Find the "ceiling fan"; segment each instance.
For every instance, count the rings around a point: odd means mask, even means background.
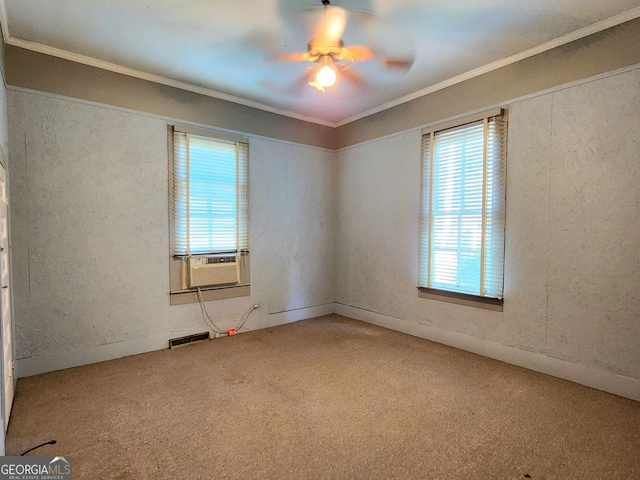
[[[382,67],[401,73],[406,73],[411,67],[414,61],[414,55],[399,57],[388,56],[375,47],[364,45],[345,45],[342,37],[347,25],[348,11],[342,7],[330,4],[330,0],[322,0],[323,8],[321,15],[314,28],[313,36],[308,43],[306,52],[298,53],[276,53],[270,56],[272,61],[281,62],[306,62],[313,63],[293,85],[298,86],[307,84],[322,92],[335,84],[338,79],[343,78],[358,87],[365,87],[368,83],[363,76],[350,66],[350,63],[379,59]],[[360,12],[360,17],[374,17],[371,13]]]

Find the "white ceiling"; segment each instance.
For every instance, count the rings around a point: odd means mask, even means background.
[[[320,0],[4,0],[3,28],[8,43],[69,57],[68,52],[92,58],[75,58],[88,64],[93,59],[136,70],[140,75],[152,74],[180,82],[222,98],[238,97],[240,102],[288,111],[329,124],[342,123],[463,74],[509,57],[560,38],[546,48],[640,15],[640,0],[337,0],[332,3],[351,9],[366,8],[379,13],[384,25],[393,27],[398,35],[392,35],[387,28],[378,27],[377,45],[383,39],[386,47],[399,53],[415,48],[416,62],[405,77],[396,77],[382,71],[377,64],[368,61],[354,66],[370,80],[370,87],[359,93],[344,81],[323,94],[308,86],[299,97],[278,93],[307,68],[304,64],[274,64],[267,61],[267,44],[283,51],[304,51],[310,34],[300,14],[307,7],[320,5]],[[370,32],[350,21],[343,38],[348,45],[371,40]],[[403,41],[407,36],[413,43]]]

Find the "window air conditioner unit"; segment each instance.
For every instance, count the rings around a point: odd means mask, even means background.
[[[189,288],[221,285],[225,284],[230,285],[239,283],[240,274],[239,263],[236,256],[193,256],[188,258],[188,276]]]

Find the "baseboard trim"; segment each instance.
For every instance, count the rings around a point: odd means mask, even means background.
[[[20,378],[119,358],[168,348],[168,339],[204,332],[203,325],[197,325],[192,327],[170,331],[155,335],[120,342],[88,347],[45,355],[20,359],[16,360],[16,377]],[[330,314],[334,312],[334,303],[326,304],[259,316],[252,316],[249,326],[250,330],[257,330],[295,322],[302,320]]]
[[[347,305],[335,303],[334,313],[426,339],[539,372],[631,399],[640,401],[640,380],[612,373],[540,354],[511,347],[498,343],[459,333],[445,330],[389,316]]]
[[[291,310],[275,313],[271,313],[268,317],[273,319],[278,322],[277,325],[296,322],[307,319],[328,315],[334,313],[334,302],[325,304]],[[259,327],[263,329],[267,327]]]

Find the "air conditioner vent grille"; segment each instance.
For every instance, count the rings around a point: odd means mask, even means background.
[[[190,257],[188,263],[188,271],[189,287],[192,288],[227,284],[230,285],[239,283],[239,266],[236,257],[207,257],[202,256],[198,257]],[[218,260],[218,262],[210,263],[210,260]]]
[[[212,256],[208,257],[202,257],[205,259],[205,263],[208,264],[233,263],[237,261],[235,256],[226,256],[222,257],[216,256]]]

